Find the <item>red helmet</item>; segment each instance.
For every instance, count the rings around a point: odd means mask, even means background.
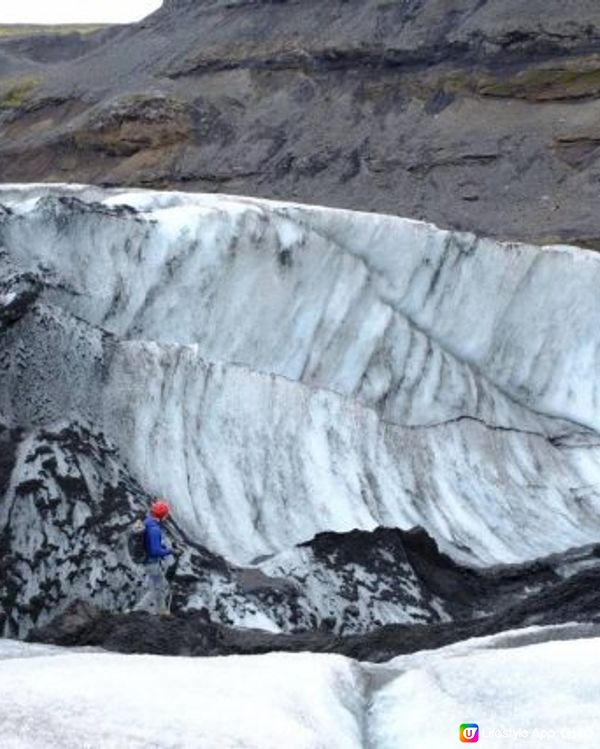
[[[170,513],[170,508],[167,502],[160,500],[158,500],[152,503],[151,509],[151,513],[156,519],[161,520],[165,519]]]

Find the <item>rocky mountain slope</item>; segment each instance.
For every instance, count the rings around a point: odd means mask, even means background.
[[[500,237],[599,247],[600,217],[588,207],[596,200],[600,135],[597,128],[600,86],[600,7],[592,0],[477,0],[298,0],[237,2],[172,0],[140,24],[61,39],[42,36],[0,38],[0,181],[72,181],[237,193],[391,213],[434,221],[440,225]]]

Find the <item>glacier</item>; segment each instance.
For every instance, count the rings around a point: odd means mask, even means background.
[[[14,606],[17,581],[30,578],[17,606],[23,626],[44,622],[44,599],[56,613],[76,597],[90,597],[112,609],[132,603],[136,578],[118,541],[130,516],[154,494],[170,499],[183,544],[196,544],[182,563],[181,580],[196,574],[200,587],[188,596],[222,620],[286,631],[290,618],[313,627],[332,615],[343,618],[328,561],[322,569],[301,545],[320,533],[421,526],[454,561],[479,567],[525,561],[599,541],[600,414],[596,380],[600,310],[597,293],[600,258],[593,252],[563,246],[539,247],[494,241],[395,217],[236,197],[62,185],[2,185],[0,193],[0,436],[6,447],[2,463],[0,529],[12,554],[11,578],[0,582]],[[408,565],[395,604],[360,603],[362,625],[399,621],[447,621],[447,603],[424,592]],[[227,564],[254,569],[259,578],[311,581],[301,615],[288,590],[279,614],[275,603],[248,602],[240,572],[232,573]],[[93,559],[82,566],[82,535],[105,511],[110,517]],[[102,568],[118,571],[119,589],[115,593]],[[367,573],[361,595],[374,587]],[[52,554],[68,561],[53,568]],[[41,561],[32,575],[30,556]],[[203,575],[208,558],[215,570]]]
[[[274,653],[260,656],[233,656],[218,658],[184,658],[114,654],[99,650],[59,648],[0,640],[0,728],[6,749],[85,747],[154,747],[158,749],[182,747],[270,749],[284,745],[300,749],[372,747],[392,749],[403,746],[435,749],[459,743],[459,725],[477,722],[482,742],[493,749],[519,745],[555,748],[596,745],[599,728],[600,654],[598,637],[543,642],[546,637],[561,634],[537,627],[492,637],[474,639],[434,651],[399,657],[384,664],[366,664],[336,655]]]

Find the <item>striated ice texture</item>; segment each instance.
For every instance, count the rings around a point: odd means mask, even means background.
[[[600,337],[600,257],[575,248],[504,244],[393,217],[221,196],[57,186],[4,187],[0,191],[0,414],[4,426],[34,431],[76,422],[101,431],[144,490],[168,497],[188,534],[214,551],[240,563],[283,551],[323,530],[421,525],[456,559],[482,564],[520,560],[597,540],[600,533],[600,410],[597,379]]]

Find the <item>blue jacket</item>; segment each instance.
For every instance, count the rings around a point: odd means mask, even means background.
[[[163,542],[160,524],[154,517],[148,517],[145,521],[145,541],[147,561],[154,561],[159,560],[173,553]]]

